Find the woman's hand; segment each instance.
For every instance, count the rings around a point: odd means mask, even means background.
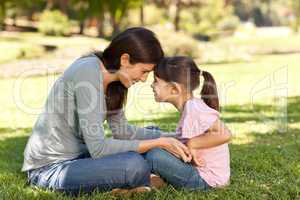
[[[162,137],[160,138],[159,139],[161,144],[161,148],[162,148],[171,153],[177,157],[182,159],[185,162],[191,162],[192,158],[192,156],[188,148],[182,143],[178,140],[174,138]]]

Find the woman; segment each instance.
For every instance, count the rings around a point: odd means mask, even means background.
[[[102,53],[94,54],[80,58],[73,63],[56,81],[47,99],[43,112],[39,116],[33,129],[24,153],[24,162],[22,171],[28,171],[28,180],[30,184],[40,187],[73,194],[77,194],[79,191],[90,192],[95,189],[106,191],[115,188],[133,188],[141,186],[150,186],[150,168],[146,161],[140,154],[159,147],[188,162],[189,152],[187,147],[174,138],[158,131],[134,127],[128,124],[122,109],[126,99],[127,89],[133,84],[139,81],[146,81],[148,74],[163,57],[163,52],[161,46],[154,33],[144,28],[130,28],[116,36]],[[106,119],[112,132],[113,138],[105,138],[103,124]],[[223,143],[224,138],[219,138],[219,142]]]

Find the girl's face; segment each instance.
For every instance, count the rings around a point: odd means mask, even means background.
[[[127,54],[123,54],[121,57],[121,66],[119,72],[118,70],[120,80],[125,87],[129,88],[129,87],[137,82],[141,81],[144,82],[146,81],[149,74],[153,69],[154,68],[154,64],[142,63],[131,64],[129,61],[129,55]]]
[[[154,76],[154,80],[152,84],[151,85],[152,88],[154,93],[155,101],[160,102],[169,102],[171,100],[172,94],[172,88],[170,84],[162,79],[161,79],[156,76]]]

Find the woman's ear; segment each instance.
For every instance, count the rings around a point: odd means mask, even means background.
[[[126,67],[130,66],[130,55],[126,53],[125,53],[121,55],[120,59],[120,63],[121,67]]]

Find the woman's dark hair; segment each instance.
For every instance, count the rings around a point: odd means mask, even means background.
[[[179,56],[177,57],[167,57],[161,60],[161,61],[154,69],[154,73],[158,78],[162,79],[167,82],[174,82],[179,83],[184,85],[187,91],[191,92],[198,88],[200,84],[200,74],[203,74],[204,80],[203,87],[201,91],[201,97],[204,102],[210,107],[218,111],[219,111],[219,102],[216,84],[214,78],[210,73],[206,71],[200,70],[192,59],[188,57],[183,57]]]
[[[93,52],[101,60],[108,71],[112,72],[116,72],[120,67],[120,57],[126,53],[130,55],[130,64],[142,63],[153,64],[158,64],[160,60],[164,57],[164,54],[160,43],[153,32],[145,28],[139,27],[133,27],[135,28],[130,28],[119,34],[114,37],[108,47],[102,52]],[[127,89],[121,82],[117,81],[109,84],[107,88],[106,97],[107,109],[111,111],[122,108],[126,101],[127,93]]]

